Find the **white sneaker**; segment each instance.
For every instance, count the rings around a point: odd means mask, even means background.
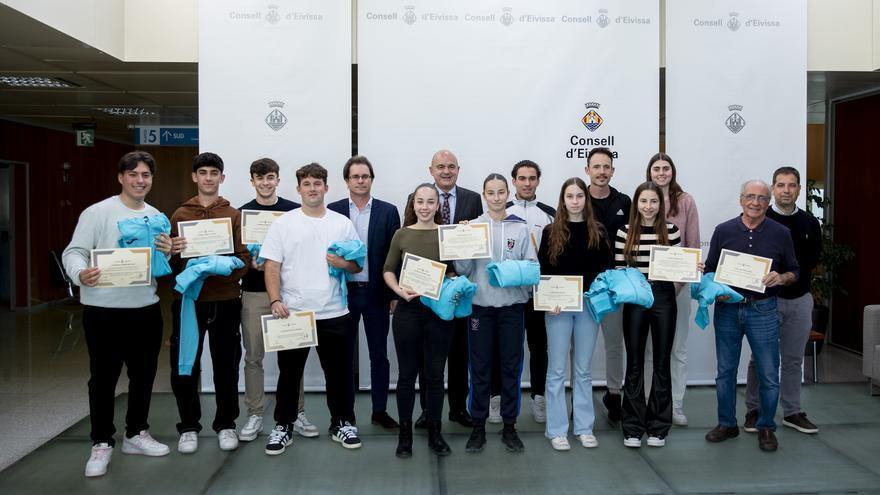
[[[653,447],[661,447],[665,446],[665,437],[649,436],[647,439],[647,445]]]
[[[85,467],[85,477],[97,477],[105,474],[112,455],[113,448],[107,443],[100,443],[91,447],[91,452],[90,457]]]
[[[681,408],[674,408],[672,415],[672,421],[673,425],[680,426],[688,426],[688,420],[686,416]]]
[[[551,439],[551,445],[554,450],[561,451],[566,451],[571,449],[570,445],[566,436],[560,436],[559,437],[555,437]]]
[[[238,435],[239,440],[246,442],[255,440],[262,431],[263,427],[263,417],[256,415],[250,415],[245,425],[241,430]]]
[[[598,442],[595,436],[591,434],[582,434],[578,435],[578,439],[581,443],[584,448],[594,448],[598,447]]]
[[[150,435],[148,431],[144,430],[137,435],[131,438],[123,435],[123,441],[121,450],[123,454],[132,454],[158,457],[167,455],[171,452],[168,446],[157,441]]]
[[[315,437],[319,436],[319,429],[307,419],[304,411],[298,413],[297,418],[294,423],[294,431],[301,436],[306,437]]]
[[[198,437],[197,432],[193,431],[189,431],[181,434],[178,444],[178,452],[182,454],[190,454],[196,452],[198,448]]]
[[[631,437],[625,437],[623,443],[625,447],[634,448],[640,448],[642,443],[641,438]]]
[[[534,419],[537,423],[546,423],[546,401],[544,395],[536,395],[532,400],[532,412]]]
[[[498,424],[502,423],[501,410],[501,395],[497,396],[491,396],[489,403],[489,413],[487,423]]]
[[[239,442],[235,429],[223,429],[218,432],[218,438],[219,448],[224,451],[228,451],[237,450]]]

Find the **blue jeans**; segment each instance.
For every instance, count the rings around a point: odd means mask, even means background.
[[[779,396],[779,321],[776,296],[743,304],[739,303],[716,303],[714,318],[714,324],[716,335],[716,350],[718,373],[716,379],[716,387],[718,406],[718,421],[721,426],[730,427],[736,426],[736,389],[737,371],[740,359],[743,334],[747,338],[752,351],[759,381],[760,406],[757,427],[775,431],[776,426],[774,418]]]
[[[598,333],[598,325],[585,310],[580,312],[563,312],[556,316],[545,314],[548,345],[548,363],[545,394],[547,413],[545,437],[552,438],[568,435],[569,418],[565,395],[565,380],[567,372],[571,340],[574,335],[574,357],[572,378],[573,400],[574,434],[592,434],[595,416],[592,398],[591,362]]]

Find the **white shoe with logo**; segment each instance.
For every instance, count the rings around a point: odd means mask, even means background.
[[[157,457],[167,455],[171,452],[168,446],[157,441],[150,435],[148,431],[144,430],[137,435],[131,438],[124,436],[121,450],[123,454],[129,454],[151,456]]]
[[[239,441],[235,429],[223,429],[218,432],[218,438],[219,448],[224,451],[230,451],[238,449]]]
[[[193,431],[189,431],[181,434],[178,444],[178,452],[182,454],[190,454],[196,452],[198,448],[198,437],[197,432]]]
[[[490,396],[488,416],[487,423],[498,424],[502,423],[501,408],[501,396]]]
[[[554,450],[561,451],[566,451],[571,449],[570,445],[567,438],[564,436],[558,436],[560,437],[555,437],[551,439],[551,445]]]
[[[304,411],[298,413],[298,415],[293,425],[294,431],[301,436],[306,437],[315,437],[319,436],[319,429],[307,419]]]
[[[241,430],[238,435],[240,441],[248,442],[256,439],[263,429],[263,418],[258,415],[250,415],[245,425]]]
[[[544,395],[536,395],[532,400],[531,408],[534,419],[537,423],[546,423],[546,401]]]
[[[92,446],[90,457],[85,467],[85,477],[97,477],[105,474],[112,455],[113,448],[107,443],[100,443]]]

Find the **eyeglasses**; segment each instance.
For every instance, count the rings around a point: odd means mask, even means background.
[[[360,180],[366,181],[372,179],[372,175],[349,175],[348,179],[356,182]]]
[[[771,198],[769,196],[752,194],[742,195],[741,196],[742,199],[748,202],[753,202],[757,200],[760,203],[765,204],[769,204]]]
[[[458,165],[454,164],[438,164],[434,166],[437,170],[442,171],[447,170],[451,172],[456,170],[458,169]]]

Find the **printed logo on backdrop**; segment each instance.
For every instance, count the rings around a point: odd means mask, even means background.
[[[733,104],[728,106],[728,110],[732,112],[725,121],[726,126],[733,134],[737,134],[746,126],[746,121],[739,112],[743,110],[743,106],[741,105]]]
[[[262,21],[264,20],[270,24],[274,25],[282,21],[309,22],[320,22],[324,20],[324,14],[315,12],[305,12],[292,10],[285,12],[279,12],[279,6],[274,4],[269,4],[266,11],[252,10],[254,11],[241,11],[237,10],[229,11],[229,18],[234,21]]]
[[[503,7],[503,12],[500,18],[501,25],[508,27],[514,23],[514,18],[511,12],[513,10],[509,7]]]
[[[597,25],[601,28],[607,27],[610,23],[610,19],[607,14],[609,10],[605,9],[599,9],[599,14],[596,20]]]
[[[732,12],[727,23],[727,27],[732,31],[737,31],[741,27],[741,23],[738,18],[739,13]]]
[[[410,6],[405,6],[405,11],[403,15],[403,20],[407,25],[411,25],[415,23],[417,19],[417,16],[414,10],[414,6],[408,5]]]
[[[275,5],[268,5],[269,12],[266,16],[267,21],[271,24],[275,24],[279,21],[281,17],[277,10],[279,6]]]
[[[781,21],[778,19],[770,19],[758,17],[752,17],[742,16],[737,12],[730,12],[726,23],[721,17],[715,18],[694,18],[693,24],[697,27],[721,29],[726,26],[729,31],[736,32],[743,28],[747,29],[762,28],[777,28],[781,26]]]
[[[284,107],[284,102],[280,101],[271,101],[267,104],[272,109],[265,119],[265,123],[274,131],[278,131],[285,126],[288,121],[288,119],[280,109]]]
[[[599,114],[600,103],[591,101],[584,104],[587,111],[580,119],[580,124],[590,132],[589,137],[579,135],[576,133],[570,136],[565,156],[567,158],[586,159],[589,152],[593,147],[604,147],[611,148],[615,146],[615,136],[611,134],[603,136],[601,133],[597,133],[607,119]],[[612,149],[612,154],[615,159],[618,158],[618,153]]]

